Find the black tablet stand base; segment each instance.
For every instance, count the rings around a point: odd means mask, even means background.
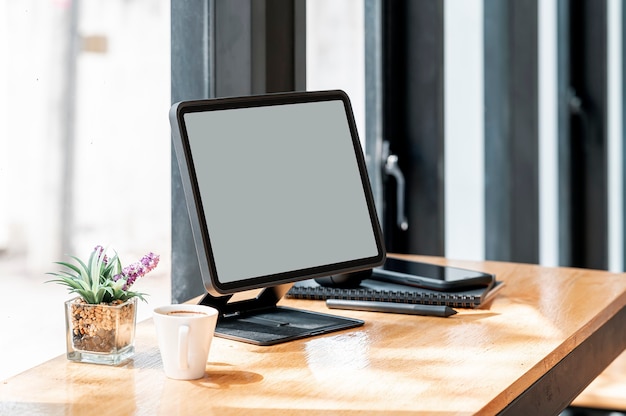
[[[365,322],[360,320],[276,305],[291,285],[287,284],[263,289],[255,298],[231,302],[232,295],[228,295],[217,297],[207,293],[199,303],[203,305],[211,306],[219,311],[218,320],[215,335],[221,337],[258,345],[273,345],[293,340],[360,326]]]

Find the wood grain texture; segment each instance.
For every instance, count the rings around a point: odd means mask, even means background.
[[[0,383],[0,414],[163,415],[205,414],[212,415],[332,415],[414,414],[461,415],[498,413],[523,393],[626,306],[626,277],[608,272],[544,267],[513,263],[449,261],[432,257],[413,257],[426,261],[482,270],[496,274],[505,284],[493,301],[483,309],[471,310],[460,309],[457,315],[444,318],[327,309],[321,301],[282,300],[281,304],[363,319],[366,323],[363,327],[268,347],[262,347],[215,338],[209,356],[205,377],[195,381],[168,380],[163,373],[153,325],[150,319],[137,326],[136,355],[129,363],[118,368],[70,362],[61,356]]]

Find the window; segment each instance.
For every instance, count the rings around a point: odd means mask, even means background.
[[[0,312],[3,330],[13,335],[1,340],[0,378],[4,378],[44,360],[65,352],[62,302],[70,297],[65,289],[55,284],[43,284],[49,278],[44,272],[55,270],[54,261],[67,260],[65,253],[85,257],[96,244],[108,245],[119,253],[124,263],[134,262],[150,250],[161,255],[161,265],[136,286],[137,290],[149,294],[148,304],[140,302],[139,319],[147,317],[155,305],[169,302],[170,210],[170,130],[167,116],[170,104],[170,51],[169,0],[62,0],[46,1],[0,1],[0,53],[3,63],[0,67],[0,183],[0,270],[4,294]]]

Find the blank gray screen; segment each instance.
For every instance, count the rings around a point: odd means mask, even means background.
[[[184,119],[219,282],[225,283],[376,256],[378,252],[343,103],[339,100],[186,113]]]

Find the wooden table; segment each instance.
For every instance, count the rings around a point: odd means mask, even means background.
[[[319,415],[432,414],[555,414],[565,407],[616,357],[626,348],[626,277],[608,272],[551,268],[511,263],[447,261],[439,258],[420,257],[424,260],[493,272],[506,283],[489,307],[481,310],[463,310],[449,318],[443,318],[336,310],[331,312],[366,320],[363,327],[264,348],[215,337],[209,357],[205,378],[195,381],[168,380],[163,374],[152,321],[143,321],[137,327],[136,354],[133,360],[119,368],[69,362],[61,356],[0,383],[0,414],[161,415],[207,414],[212,415]],[[283,304],[314,310],[327,311],[322,301],[282,300]]]

